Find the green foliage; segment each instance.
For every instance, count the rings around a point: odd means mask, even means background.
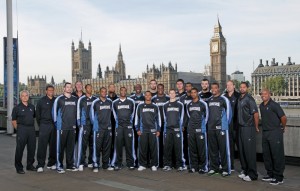
[[[283,94],[285,90],[286,86],[287,88],[287,83],[284,78],[285,77],[279,76],[274,77],[267,78],[267,80],[262,84],[263,88],[265,88],[269,89],[272,93],[274,95],[278,95],[276,96]]]

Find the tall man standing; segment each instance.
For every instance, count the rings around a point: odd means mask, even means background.
[[[237,136],[238,138],[237,132],[238,128],[237,119],[238,112],[237,111],[237,105],[238,99],[240,95],[236,90],[235,92],[235,86],[233,81],[231,80],[229,80],[226,85],[226,91],[224,95],[230,102],[232,110],[232,119],[229,128],[229,136],[230,150],[231,164],[231,168],[233,172],[234,170],[234,159],[235,149],[235,145],[237,145]]]
[[[39,126],[39,135],[38,144],[37,159],[38,163],[37,168],[37,172],[41,172],[45,171],[43,169],[45,165],[45,162],[47,150],[47,146],[49,145],[49,154],[47,168],[55,170],[56,168],[55,164],[56,162],[56,132],[52,117],[52,110],[53,104],[55,100],[54,93],[54,87],[51,85],[47,85],[46,90],[46,95],[39,100],[36,106],[36,120]]]
[[[36,146],[36,137],[34,123],[35,114],[35,110],[34,105],[29,103],[29,93],[26,89],[20,92],[20,97],[21,101],[18,105],[13,108],[12,115],[12,125],[17,132],[16,142],[15,161],[15,167],[18,174],[25,174],[22,163],[22,159],[24,150],[27,144],[27,164],[26,169],[29,171],[36,171],[36,168],[33,166]]]
[[[145,91],[145,102],[139,104],[136,110],[135,123],[135,127],[137,131],[139,138],[139,165],[138,172],[146,169],[148,154],[150,150],[150,164],[152,171],[157,171],[158,163],[159,161],[158,156],[158,152],[159,141],[158,137],[160,136],[160,128],[161,124],[160,120],[160,114],[158,106],[151,102],[152,95],[150,91]]]
[[[230,149],[229,140],[229,134],[228,130],[231,119],[231,106],[228,99],[220,94],[219,83],[212,83],[211,89],[213,96],[208,99],[209,114],[208,123],[208,134],[207,132],[208,140],[208,146],[210,162],[210,170],[207,175],[212,175],[218,173],[219,169],[219,159],[221,159],[222,172],[222,176],[229,176],[231,173]]]
[[[79,171],[83,171],[84,164],[86,164],[86,152],[88,145],[92,148],[89,151],[89,156],[92,156],[93,147],[94,146],[89,144],[90,140],[90,137],[93,136],[92,131],[92,125],[90,119],[90,111],[92,103],[95,99],[98,99],[96,97],[92,95],[92,85],[90,84],[86,84],[85,87],[86,93],[78,99],[77,108],[77,124],[79,127],[78,147],[77,156],[77,162],[76,167],[77,167]],[[89,161],[89,164],[91,164],[91,161]]]
[[[152,97],[152,102],[156,104],[159,108],[161,120],[161,132],[164,132],[164,121],[163,106],[166,102],[170,100],[170,98],[169,96],[165,94],[164,87],[164,85],[162,84],[158,84],[157,87],[157,95],[156,95]],[[162,133],[161,134],[159,137],[159,167],[162,168],[163,166],[163,159],[164,141],[164,137]]]
[[[111,124],[112,130],[111,128],[112,136],[112,142],[111,146],[110,159],[114,158],[113,157],[114,151],[115,133],[115,130],[116,124],[115,120],[112,109],[111,112]],[[115,100],[119,98],[118,97],[115,91],[115,85],[113,84],[109,84],[108,89],[108,94],[107,96],[110,100],[115,101]]]
[[[98,172],[98,170],[100,166],[100,154],[102,150],[102,168],[104,169],[113,170],[113,168],[109,167],[110,155],[112,140],[111,116],[112,105],[112,101],[108,98],[107,97],[107,90],[104,86],[100,90],[100,97],[93,101],[91,108],[90,117],[93,124],[93,172]]]
[[[127,97],[126,98],[127,90],[125,87],[121,87],[120,90],[120,98],[119,98],[113,102],[113,111],[114,117],[116,121],[116,134],[115,141],[114,156],[112,162],[112,166],[114,166],[114,170],[118,170],[122,168],[123,145],[125,145],[126,155],[126,160],[127,166],[130,170],[134,170],[134,166],[136,158],[134,147],[134,141],[133,120],[135,108],[135,103],[131,98]]]
[[[270,181],[270,184],[274,185],[283,184],[283,174],[285,167],[284,142],[283,144],[283,134],[285,130],[287,119],[284,112],[278,103],[277,103],[270,98],[270,92],[267,88],[261,91],[261,97],[263,101],[260,105],[260,110],[262,122],[262,141],[263,155],[265,168],[267,172],[267,176],[262,179],[264,181]]]
[[[64,90],[63,94],[56,98],[53,107],[53,118],[57,131],[57,159],[56,164],[58,173],[65,173],[63,166],[64,151],[66,148],[66,169],[70,171],[78,171],[74,164],[74,150],[75,144],[77,111],[77,99],[75,96],[71,95],[72,91],[72,83],[66,82],[64,86]]]
[[[256,157],[256,132],[259,132],[258,124],[259,120],[259,116],[257,106],[255,101],[252,96],[247,93],[248,89],[248,85],[245,81],[240,84],[240,91],[241,95],[238,101],[238,105],[237,107],[238,111],[239,135],[239,146],[240,160],[242,168],[242,173],[238,176],[245,181],[257,180],[258,174],[257,176]]]

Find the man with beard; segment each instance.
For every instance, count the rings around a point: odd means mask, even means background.
[[[209,80],[204,78],[201,82],[201,85],[202,89],[199,93],[200,98],[204,101],[207,101],[211,96],[212,98],[212,94],[209,89],[210,84],[209,86]]]
[[[159,107],[161,120],[161,132],[162,132],[160,136],[159,137],[159,167],[162,168],[163,166],[163,160],[164,140],[163,131],[164,133],[164,121],[163,106],[166,102],[170,100],[170,97],[164,93],[164,85],[162,84],[158,84],[157,87],[157,96],[156,94],[153,98],[152,96],[152,102],[156,104]]]
[[[239,130],[238,128],[239,134],[239,146],[240,160],[242,168],[242,173],[238,176],[245,181],[250,181],[257,180],[258,174],[257,175],[256,156],[256,132],[259,132],[258,124],[259,122],[259,118],[258,109],[255,101],[252,96],[248,94],[248,85],[245,81],[240,84],[240,91],[241,95],[238,101],[238,118]]]
[[[263,101],[260,105],[260,110],[262,122],[262,141],[263,155],[265,168],[267,171],[267,176],[262,179],[264,181],[270,181],[270,185],[277,185],[283,183],[283,174],[285,167],[285,160],[284,149],[283,134],[285,130],[287,119],[284,112],[278,103],[272,100],[270,96],[270,91],[267,89],[263,89],[261,93],[261,97]]]
[[[150,91],[149,89],[150,93],[151,91],[152,97],[156,95],[157,93],[157,83],[155,79],[152,79],[150,82]]]
[[[231,164],[231,168],[233,172],[234,170],[234,161],[235,149],[235,145],[237,145],[237,129],[238,131],[237,118],[238,113],[237,110],[237,102],[240,95],[236,90],[235,92],[235,86],[233,81],[231,80],[230,79],[227,83],[227,86],[226,91],[224,95],[230,102],[232,110],[232,120],[229,127],[229,136],[230,150]]]

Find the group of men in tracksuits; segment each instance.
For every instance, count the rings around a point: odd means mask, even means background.
[[[49,155],[47,168],[56,169],[58,173],[64,173],[63,157],[66,149],[66,169],[70,171],[83,171],[84,167],[92,167],[94,172],[98,172],[99,168],[110,170],[119,170],[123,168],[123,146],[125,146],[126,156],[126,165],[131,171],[137,167],[139,172],[149,167],[155,172],[159,166],[165,171],[169,171],[175,168],[180,172],[189,168],[189,172],[212,175],[219,173],[223,176],[229,176],[234,168],[234,147],[237,142],[242,169],[239,177],[246,181],[257,180],[256,163],[255,133],[259,132],[258,125],[258,111],[255,101],[247,92],[247,83],[242,83],[240,87],[240,94],[236,92],[232,81],[227,81],[227,92],[221,94],[218,82],[210,84],[205,78],[201,83],[202,88],[200,92],[190,83],[185,83],[180,79],[176,82],[177,90],[171,88],[166,96],[163,83],[156,85],[156,81],[152,79],[151,90],[143,93],[141,85],[137,84],[135,88],[135,93],[128,97],[126,87],[121,87],[119,98],[115,93],[114,85],[109,86],[108,91],[104,86],[100,89],[99,98],[92,95],[93,90],[90,84],[85,85],[85,94],[81,82],[75,83],[76,91],[72,93],[72,83],[65,83],[63,94],[57,97],[53,97],[54,86],[47,86],[46,92],[47,95],[39,100],[34,114],[40,127],[40,134],[38,151],[37,155],[38,161],[37,169],[32,165],[34,161],[31,155],[27,169],[42,172],[45,165],[46,150],[49,143]],[[283,182],[284,157],[282,136],[276,127],[285,127],[286,119],[283,110],[271,99],[269,90],[264,90],[263,102],[260,107],[262,115],[263,137],[263,148],[266,159],[265,165],[269,175],[262,179],[276,185]],[[18,173],[22,174],[20,160],[23,145],[16,150],[16,168]],[[17,107],[13,113],[13,120],[22,123],[23,118],[18,118]],[[274,154],[274,141],[282,148]],[[277,121],[271,123],[266,119],[277,116]],[[89,158],[85,156],[89,147]],[[281,156],[280,161],[275,157]],[[25,106],[20,105],[21,110]],[[270,109],[274,113],[269,113]]]

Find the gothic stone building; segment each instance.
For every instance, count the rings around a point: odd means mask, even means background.
[[[272,59],[271,65],[270,66],[267,59],[265,66],[264,64],[263,66],[262,59],[260,59],[260,63],[253,73],[251,74],[252,80],[253,95],[259,95],[259,94],[263,87],[263,83],[269,78],[273,77],[280,76],[284,77],[285,81],[287,84],[285,91],[279,98],[282,100],[295,99],[299,99],[300,93],[300,65],[298,64],[296,65],[294,61],[292,64],[290,56],[289,58],[288,56],[288,61],[285,65],[283,62],[280,66],[275,60],[275,58]]]

